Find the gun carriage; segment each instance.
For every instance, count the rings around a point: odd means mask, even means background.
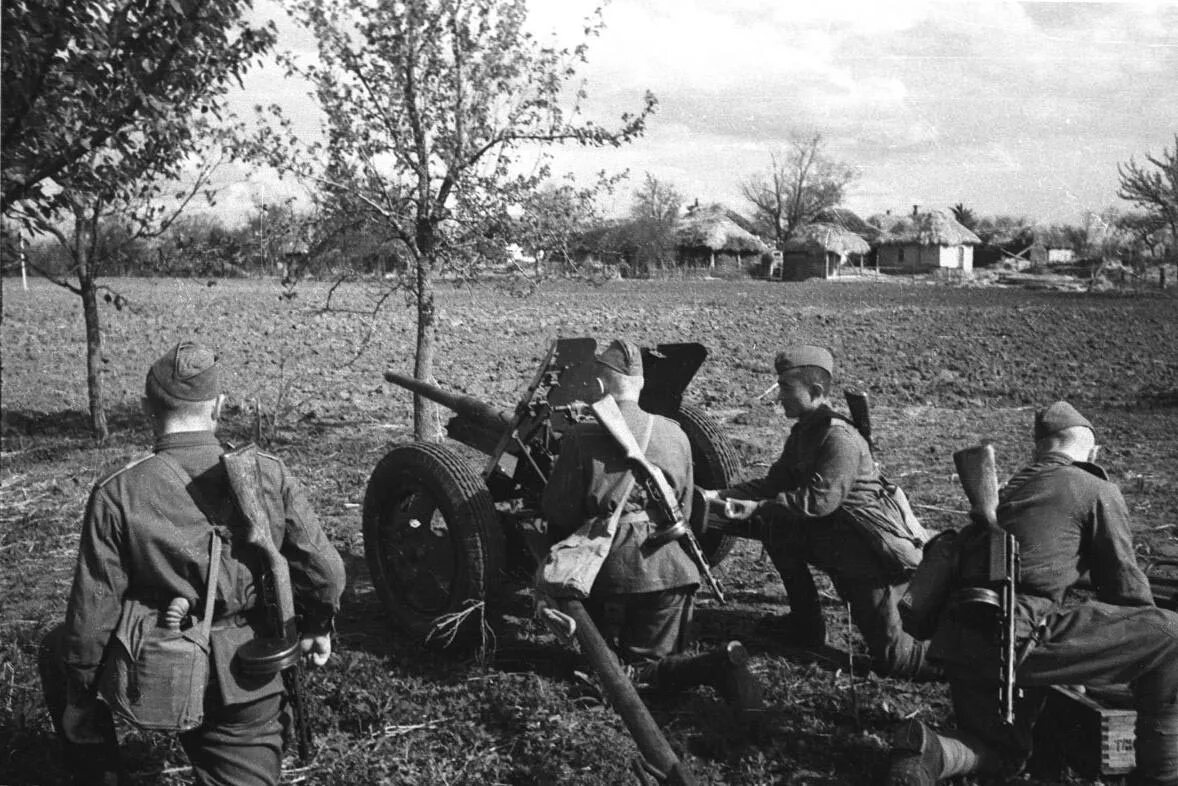
[[[480,471],[446,444],[415,442],[393,448],[377,464],[367,486],[363,508],[363,532],[366,557],[376,591],[398,626],[424,641],[440,635],[439,621],[462,619],[463,612],[493,596],[505,581],[531,581],[541,555],[540,496],[560,448],[561,434],[574,422],[589,417],[587,405],[600,396],[595,367],[596,341],[591,338],[554,339],[515,410],[501,410],[473,396],[453,392],[389,370],[386,380],[445,406],[454,413],[445,428],[449,438],[486,456]],[[714,420],[696,406],[684,401],[684,392],[706,358],[707,350],[699,343],[677,343],[642,349],[645,381],[640,403],[644,410],[672,418],[682,426],[692,447],[695,485],[705,488],[725,487],[737,481],[741,466],[737,453]],[[719,532],[703,532],[704,506],[692,522],[708,562],[715,565],[730,551],[735,539]],[[472,633],[475,627],[464,622],[445,633],[445,641]]]

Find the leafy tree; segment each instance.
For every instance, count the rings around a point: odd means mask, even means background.
[[[217,117],[226,90],[274,40],[273,26],[253,27],[241,19],[250,3],[240,0],[176,0],[169,2],[78,0],[15,0],[3,4],[3,168],[0,174],[3,213],[35,233],[50,233],[67,249],[73,265],[69,276],[51,278],[81,298],[87,341],[87,382],[92,433],[101,439],[108,435],[102,389],[103,341],[98,304],[99,276],[107,271],[117,247],[101,231],[113,218],[127,228],[126,238],[140,239],[161,232],[177,213],[157,202],[169,185],[184,173],[189,154],[199,152],[212,131],[206,116]],[[216,155],[199,165],[197,174],[181,195],[179,210],[203,190]],[[63,213],[69,217],[65,226],[56,221]],[[121,301],[107,291],[117,307]]]
[[[956,221],[972,231],[978,226],[978,219],[975,213],[962,203],[957,203],[950,208]]]
[[[641,220],[645,219],[673,223],[678,217],[684,199],[673,185],[659,180],[651,172],[646,172],[643,183],[634,193],[634,200],[630,213],[633,218]]]
[[[1158,155],[1145,155],[1146,165],[1140,165],[1131,157],[1128,163],[1117,165],[1120,178],[1119,197],[1135,204],[1151,218],[1168,228],[1172,244],[1178,241],[1178,134],[1175,134],[1173,149],[1165,149]]]
[[[586,62],[588,41],[602,29],[600,10],[585,24],[585,40],[570,50],[545,46],[523,28],[528,8],[523,0],[295,0],[291,13],[316,35],[320,62],[308,66],[284,57],[288,71],[311,82],[326,121],[324,142],[299,141],[285,118],[263,133],[249,154],[263,157],[274,167],[309,180],[328,193],[345,196],[402,242],[410,261],[406,274],[393,283],[408,289],[416,311],[417,328],[414,376],[431,380],[437,324],[435,285],[440,275],[469,280],[509,264],[521,225],[513,219],[550,175],[546,159],[530,169],[521,159],[525,146],[571,142],[589,146],[617,146],[640,135],[656,103],[649,93],[639,113],[623,115],[617,128],[605,128],[580,116],[585,90],[572,84],[579,64]],[[432,404],[415,396],[414,425],[418,438],[436,437]]]
[[[856,174],[853,169],[824,154],[824,141],[820,133],[812,136],[794,135],[788,151],[771,155],[769,172],[751,175],[740,184],[742,195],[754,207],[754,219],[765,235],[774,239],[776,249],[781,249],[798,228],[813,221],[821,211],[838,206],[843,200],[847,186],[854,181]]]

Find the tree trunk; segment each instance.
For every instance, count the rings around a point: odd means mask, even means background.
[[[102,372],[102,335],[99,317],[96,289],[93,278],[86,264],[79,273],[80,293],[82,301],[86,333],[87,357],[87,382],[91,431],[96,440],[103,441],[107,438],[109,433],[103,397]]]
[[[432,271],[433,260],[427,255],[416,260],[416,299],[417,333],[414,377],[420,381],[433,383],[433,367],[436,333],[436,317]],[[417,440],[439,441],[441,436],[435,403],[415,393],[414,398],[414,435]]]

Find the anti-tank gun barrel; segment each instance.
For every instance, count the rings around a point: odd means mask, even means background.
[[[384,374],[385,380],[420,395],[446,407],[455,413],[471,420],[477,425],[489,429],[500,431],[509,427],[513,416],[508,412],[499,409],[475,397],[446,390],[437,386],[388,369]]]

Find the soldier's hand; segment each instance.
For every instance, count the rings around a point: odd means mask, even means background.
[[[72,699],[66,705],[62,719],[62,729],[67,739],[76,744],[97,744],[105,742],[98,729],[96,720],[97,700],[92,697]]]
[[[699,488],[699,492],[705,502],[710,503],[719,500],[719,490]]]
[[[327,663],[332,651],[331,639],[330,634],[303,638],[300,643],[305,665],[312,667],[322,667]]]
[[[724,514],[727,518],[735,520],[746,520],[752,518],[760,508],[761,502],[754,500],[728,499],[725,502]]]

